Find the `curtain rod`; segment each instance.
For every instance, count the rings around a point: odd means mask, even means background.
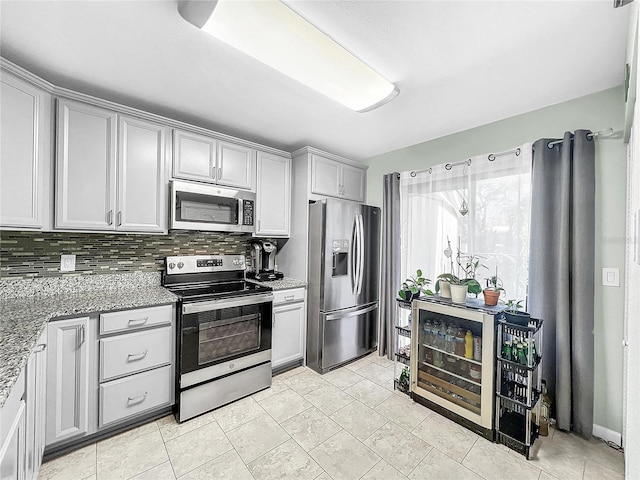
[[[585,137],[593,139],[598,137],[602,137],[604,138],[613,135],[614,131],[612,127],[607,128],[607,129],[595,132],[588,133]],[[555,140],[548,143],[547,146],[550,150],[554,146],[563,142],[563,140]],[[573,137],[570,138],[573,140]]]
[[[513,153],[517,156],[519,156],[521,152],[521,148],[515,148],[517,149],[496,153],[492,153],[487,156],[489,161],[494,161],[497,157],[507,155]],[[469,167],[472,162],[471,158],[466,160],[454,163],[445,163],[445,170],[451,170],[455,166],[466,164]],[[432,166],[431,168],[415,171],[411,171],[410,176],[415,177],[419,173],[425,172],[432,173]]]

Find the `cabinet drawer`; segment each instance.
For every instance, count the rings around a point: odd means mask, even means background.
[[[100,314],[100,334],[104,334],[118,332],[134,330],[151,326],[171,323],[172,319],[172,308],[170,304],[162,306],[116,312]]]
[[[305,288],[296,288],[294,289],[282,290],[273,292],[274,299],[273,302],[274,305],[290,303],[295,302],[299,302],[304,301],[305,295]]]
[[[170,404],[172,399],[171,393],[173,382],[170,365],[161,368],[105,383],[100,385],[100,428],[120,420],[152,409]]]
[[[172,327],[165,327],[146,331],[117,336],[100,340],[100,382],[166,364],[171,363],[172,341]]]

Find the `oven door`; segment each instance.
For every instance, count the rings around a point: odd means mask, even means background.
[[[180,323],[180,376],[188,375],[190,385],[236,371],[242,368],[271,360],[271,339],[273,294],[269,293],[209,301],[191,302],[183,302]],[[192,375],[191,372],[204,372]]]

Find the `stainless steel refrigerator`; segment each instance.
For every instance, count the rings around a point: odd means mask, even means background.
[[[309,205],[308,300],[307,331],[307,366],[320,373],[326,372],[376,349],[378,337],[378,311],[379,255],[381,214],[380,208],[336,199],[327,199]]]

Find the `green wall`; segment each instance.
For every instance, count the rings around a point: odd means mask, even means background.
[[[545,137],[562,137],[563,132],[579,129],[602,130],[612,126],[617,133],[609,138],[601,138],[596,141],[597,183],[596,199],[595,318],[595,391],[594,424],[622,433],[622,380],[623,360],[621,343],[623,335],[625,240],[626,170],[626,146],[620,137],[624,121],[624,101],[622,86],[587,96],[394,151],[368,159],[368,203],[382,207],[382,176],[392,171],[418,170],[442,163],[459,161],[477,155],[508,150],[518,145]],[[621,287],[602,287],[601,267],[620,268]]]

